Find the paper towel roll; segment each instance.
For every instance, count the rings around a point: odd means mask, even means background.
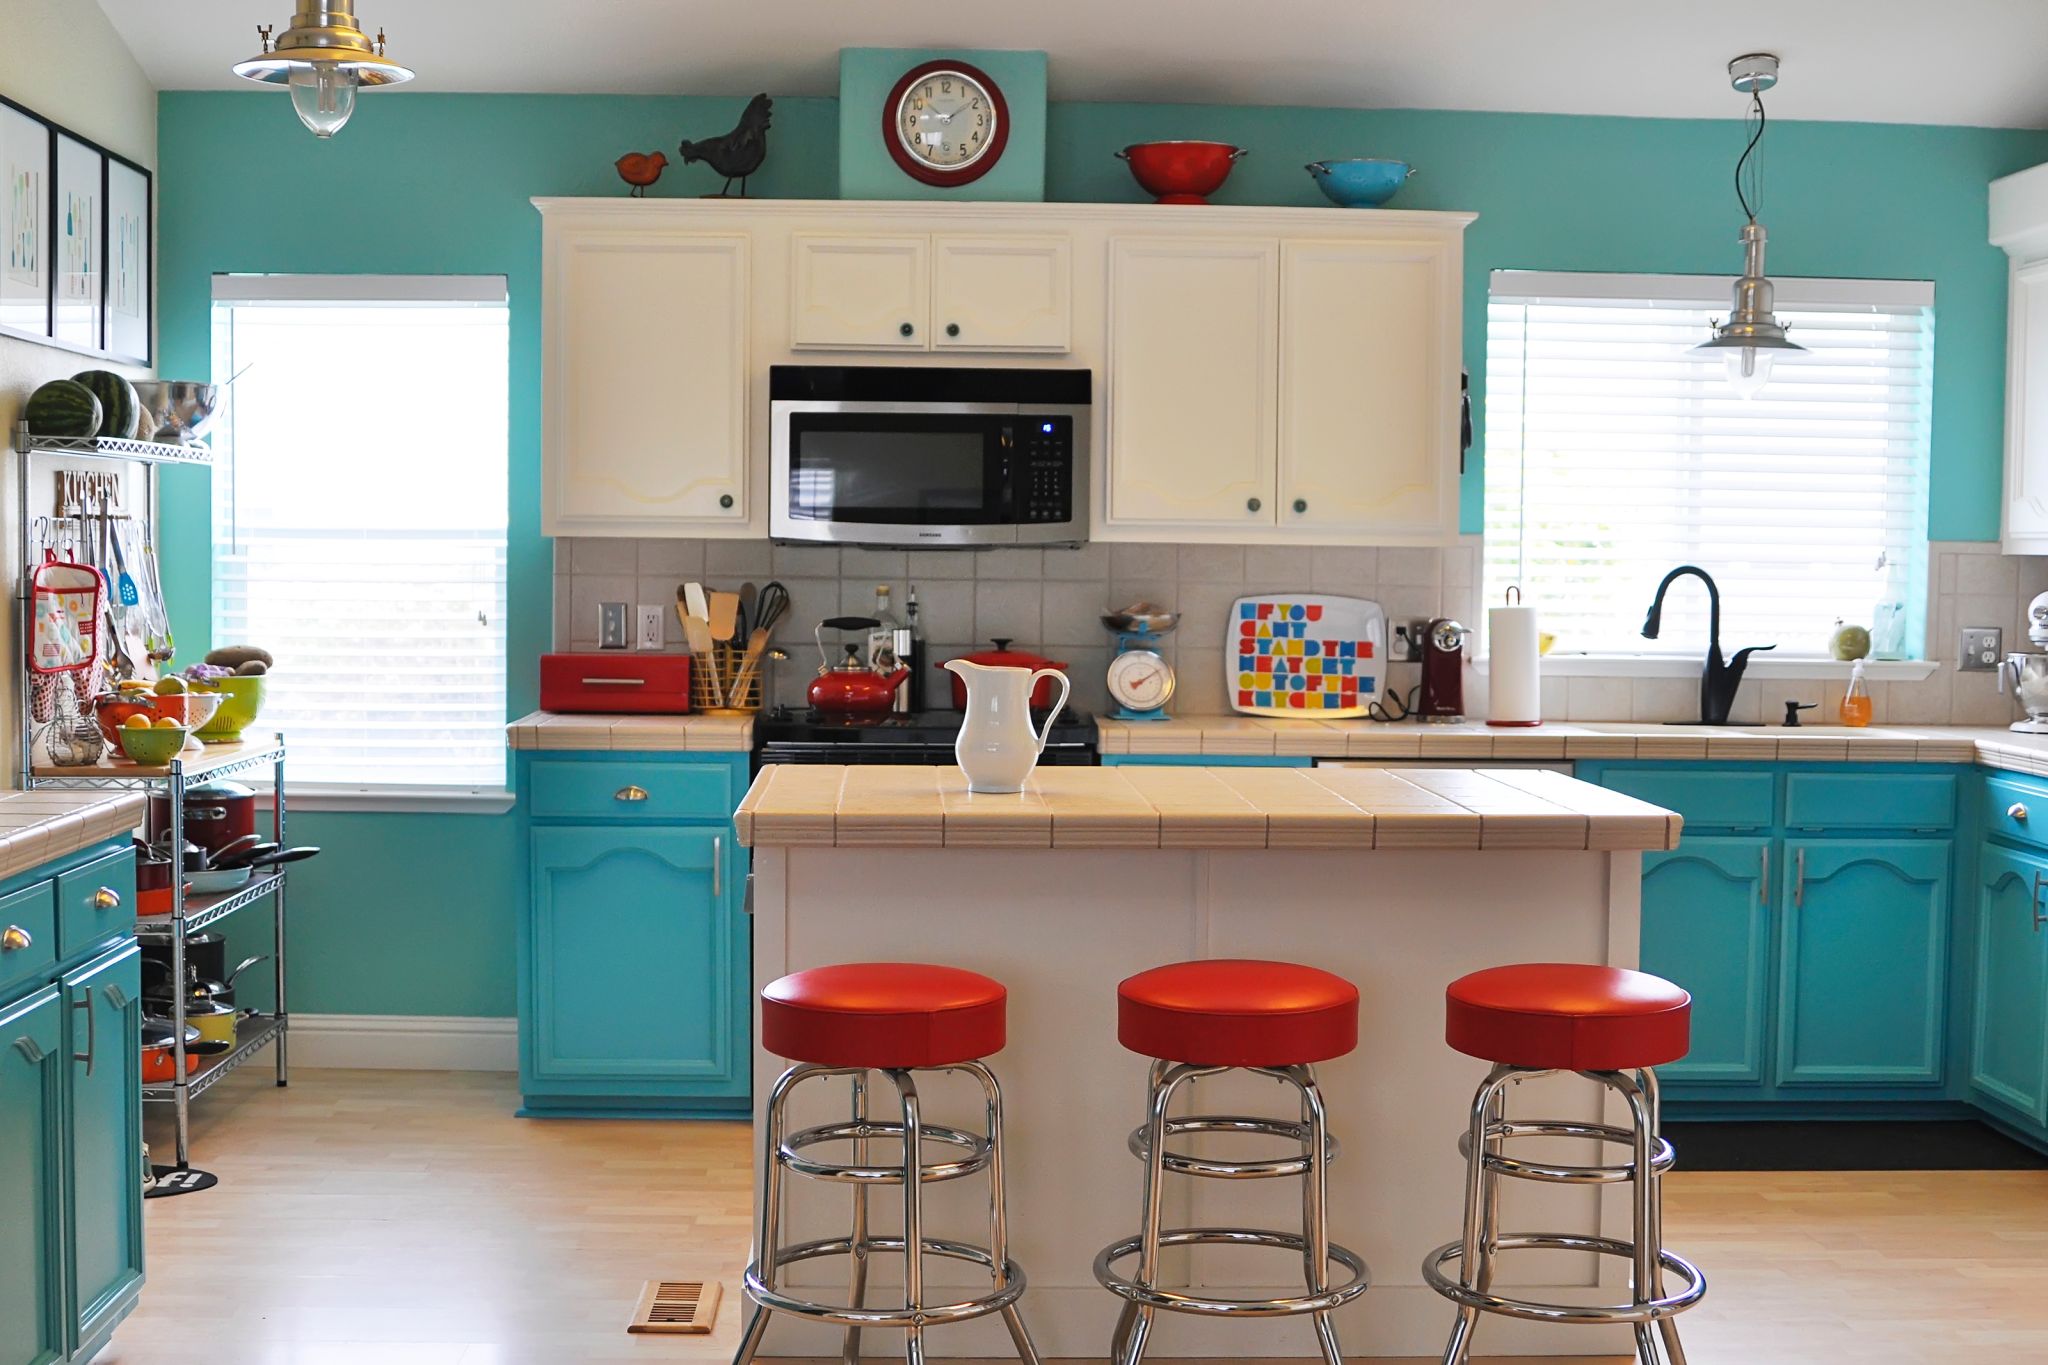
[[[1532,606],[1506,606],[1489,608],[1489,639],[1490,645],[1488,723],[1497,726],[1532,726],[1541,722],[1541,697],[1537,613]]]

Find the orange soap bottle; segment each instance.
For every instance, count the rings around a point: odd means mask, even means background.
[[[1872,719],[1872,701],[1864,674],[1864,662],[1860,659],[1854,662],[1848,684],[1839,711],[1841,725],[1852,727],[1866,727]]]

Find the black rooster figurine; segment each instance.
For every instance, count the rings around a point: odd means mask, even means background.
[[[697,141],[685,140],[680,143],[679,152],[684,163],[704,162],[725,178],[725,185],[717,194],[704,197],[729,197],[733,180],[739,180],[741,187],[738,197],[746,197],[746,179],[759,169],[765,160],[772,102],[763,92],[750,99],[735,129],[722,135]]]

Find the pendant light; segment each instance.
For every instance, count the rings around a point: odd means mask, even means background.
[[[324,4],[322,0],[300,0],[290,28],[273,42],[271,25],[258,25],[263,51],[231,68],[236,75],[258,83],[287,86],[298,117],[317,138],[328,139],[345,125],[352,113],[358,88],[401,84],[413,79],[415,72],[385,58],[385,38],[381,28],[373,44],[357,25],[347,0]]]
[[[1692,350],[1697,357],[1725,360],[1730,385],[1740,397],[1753,398],[1768,382],[1776,356],[1806,349],[1787,339],[1786,329],[1773,312],[1773,287],[1764,272],[1766,234],[1757,217],[1759,177],[1751,161],[1763,138],[1766,122],[1762,93],[1777,84],[1779,61],[1773,54],[1759,53],[1736,57],[1728,66],[1732,88],[1750,96],[1756,128],[1736,165],[1735,184],[1738,199],[1747,220],[1740,235],[1744,248],[1744,274],[1734,284],[1730,316],[1715,324],[1712,337]]]

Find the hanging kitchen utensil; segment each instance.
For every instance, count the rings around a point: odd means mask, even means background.
[[[111,547],[116,573],[116,587],[119,602],[126,608],[140,606],[141,598],[135,579],[129,573],[121,541],[123,532],[116,526],[111,539]],[[124,526],[127,519],[123,518],[122,522]]]

